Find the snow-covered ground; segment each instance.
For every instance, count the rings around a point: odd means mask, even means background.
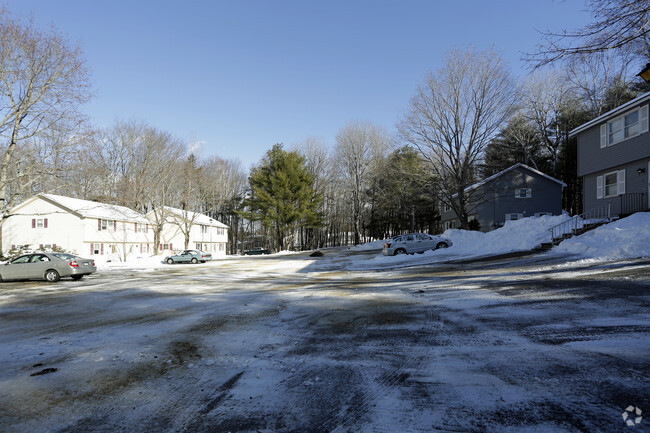
[[[454,247],[413,256],[383,257],[380,252],[381,242],[352,249],[328,249],[317,259],[305,253],[252,257],[229,257],[201,265],[165,265],[160,257],[136,259],[127,263],[104,263],[97,274],[81,281],[2,283],[0,292],[0,431],[6,432],[178,432],[468,431],[473,432],[544,432],[631,431],[621,416],[629,405],[650,412],[650,214],[637,214],[566,241],[549,252],[502,261],[482,262],[481,257],[528,250],[547,240],[549,226],[557,224],[557,216],[515,221],[492,233],[446,231]],[[648,431],[645,418],[633,431]]]

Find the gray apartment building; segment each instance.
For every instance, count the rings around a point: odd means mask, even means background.
[[[467,208],[469,221],[477,220],[481,231],[486,232],[503,226],[506,221],[519,219],[532,216],[553,215],[560,215],[562,211],[562,193],[566,184],[524,164],[519,163],[489,177],[465,190],[467,196],[472,198]],[[441,218],[443,230],[460,227],[460,221],[451,209],[443,205],[441,211]]]
[[[569,132],[571,137],[577,136],[578,176],[583,178],[583,210],[587,211],[600,207],[609,208],[612,216],[622,216],[639,211],[648,210],[648,204],[650,161],[650,149],[649,114],[650,92],[649,92],[598,117]]]

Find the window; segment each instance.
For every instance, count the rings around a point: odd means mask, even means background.
[[[46,218],[36,218],[32,219],[32,228],[48,228],[48,219]]]
[[[530,188],[521,188],[519,189],[515,189],[515,198],[531,198],[532,196],[532,189]]]
[[[538,212],[533,215],[536,217],[546,216],[550,216],[553,214],[550,212]]]
[[[637,136],[641,133],[648,131],[648,106],[644,106],[633,111],[616,118],[601,126],[601,139],[600,148],[614,145],[630,138]]]
[[[597,199],[613,197],[625,193],[625,170],[619,170],[602,175],[597,177]]]
[[[453,221],[447,221],[443,222],[443,232],[444,230],[453,229],[455,226],[455,221],[451,220]]]
[[[523,214],[519,213],[510,213],[505,215],[505,219],[506,221],[513,220],[523,219]]]
[[[201,233],[203,234],[207,234],[208,232],[209,227],[204,225],[201,225]]]

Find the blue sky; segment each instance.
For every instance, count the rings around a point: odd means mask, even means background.
[[[97,97],[83,108],[97,127],[111,126],[115,120],[136,118],[172,133],[188,143],[201,143],[199,155],[238,159],[247,167],[257,163],[276,142],[291,147],[313,136],[333,147],[337,132],[351,120],[370,121],[391,133],[415,90],[429,72],[440,68],[449,49],[471,46],[484,50],[493,46],[501,51],[517,77],[528,71],[520,59],[523,52],[533,51],[540,38],[538,31],[582,27],[589,19],[583,0],[403,1],[307,1],[117,0],[9,0],[4,3],[13,14],[21,16],[32,14],[40,26],[51,24],[83,47]]]

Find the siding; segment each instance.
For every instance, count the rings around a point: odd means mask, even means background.
[[[481,192],[477,195],[484,197],[472,210],[472,206],[468,206],[468,214],[475,217],[479,222],[481,231],[485,232],[496,229],[504,224],[506,214],[515,213],[521,214],[525,217],[533,216],[537,213],[546,212],[556,215],[562,214],[562,192],[563,186],[559,183],[522,167],[518,167],[505,173],[499,177],[480,187]],[[532,198],[515,198],[515,190],[521,188],[532,188]],[[442,216],[442,222],[456,220],[456,228],[460,225],[453,212],[444,212]]]
[[[600,149],[600,127],[605,121],[586,130],[578,135],[578,151],[577,149],[578,159],[577,163],[578,171],[578,176],[585,176],[592,173],[604,171],[609,171],[614,167],[620,166],[631,162],[650,157],[650,131],[608,147]]]
[[[621,208],[621,197],[617,196],[599,199],[597,197],[597,177],[616,170],[625,170],[625,194],[644,193],[646,207],[648,203],[648,173],[650,157],[641,160],[615,167],[611,167],[604,170],[589,174],[584,176],[583,189],[583,199],[585,211],[605,204],[609,202],[611,206],[612,215],[619,215]],[[642,169],[645,171],[639,174],[637,169]]]

